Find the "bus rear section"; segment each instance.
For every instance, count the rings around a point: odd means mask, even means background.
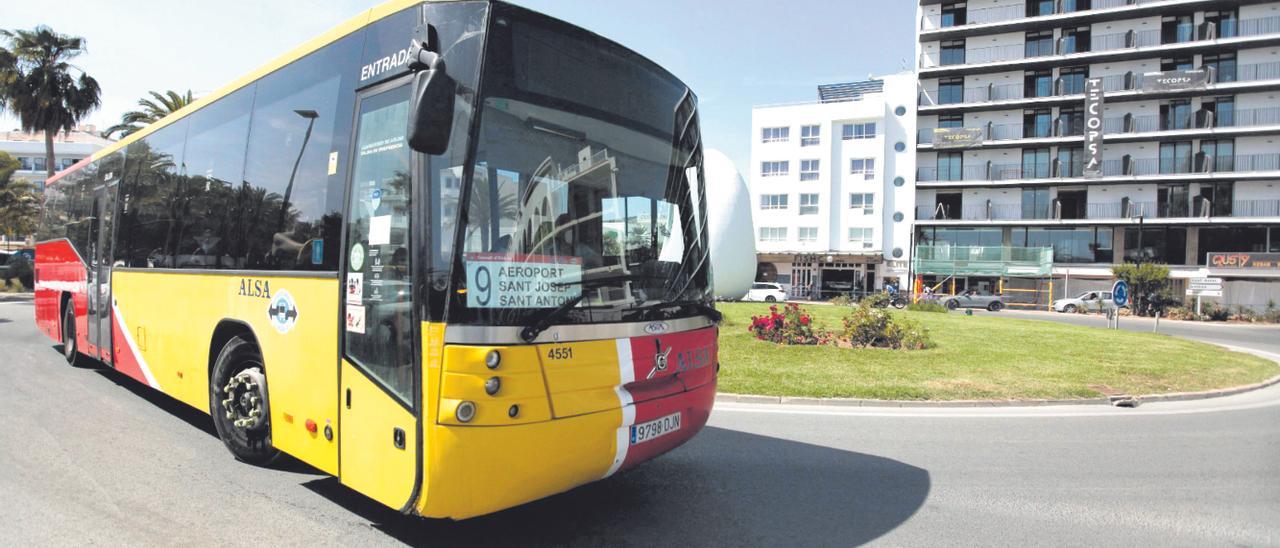
[[[212,416],[218,434],[237,459],[261,464],[285,452],[339,478],[343,484],[393,509],[425,516],[461,519],[500,510],[610,476],[677,447],[704,427],[715,399],[718,313],[713,309],[697,99],[687,87],[661,67],[597,35],[515,6],[484,1],[418,3],[394,0],[361,15],[262,69],[92,157],[50,181],[36,262],[37,325],[74,358],[85,354]]]

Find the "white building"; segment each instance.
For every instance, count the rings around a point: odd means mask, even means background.
[[[919,88],[916,196],[917,244],[917,258],[952,247],[991,248],[1052,247],[1052,295],[1110,286],[1112,264],[1139,260],[1170,264],[1179,292],[1190,277],[1226,276],[1225,302],[1263,307],[1270,298],[1280,302],[1279,270],[1271,266],[1280,254],[1280,2],[1251,0],[920,0],[916,24]],[[1101,173],[1085,175],[1086,82],[1101,79]],[[1009,279],[991,273],[957,276],[956,289],[1008,287]],[[1211,253],[1250,253],[1259,267],[1229,268],[1206,264]],[[929,283],[950,278],[941,262],[915,272]],[[1048,300],[1041,280],[1039,305]]]
[[[888,278],[906,282],[915,198],[915,76],[908,72],[860,82],[819,87],[819,102],[755,107],[752,113],[752,147],[749,181],[758,263],[757,280],[781,282],[796,297],[809,297],[815,288],[828,297],[838,293],[880,290]]]
[[[5,152],[19,160],[20,166],[13,178],[35,181],[42,188],[43,182],[47,177],[44,133],[25,133],[15,130],[7,132],[0,132],[0,152]],[[54,137],[55,172],[67,168],[113,142],[98,135],[94,126],[82,126],[68,133],[59,133]]]

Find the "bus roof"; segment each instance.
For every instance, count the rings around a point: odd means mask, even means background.
[[[339,39],[411,6],[434,0],[388,0],[379,5],[364,11],[318,36],[275,58],[253,71],[206,95],[177,111],[112,144],[97,151],[83,161],[57,174],[45,183],[52,184],[66,174],[79,168],[84,163],[95,161],[118,151],[132,143],[168,125],[173,123],[215,101]]]

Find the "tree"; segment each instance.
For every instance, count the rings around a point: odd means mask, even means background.
[[[1161,311],[1171,303],[1176,301],[1170,292],[1170,271],[1167,265],[1152,263],[1141,263],[1139,264],[1121,264],[1113,266],[1112,270],[1115,277],[1126,282],[1129,286],[1132,303],[1131,309],[1139,316],[1152,316]]]
[[[137,103],[143,110],[126,112],[122,115],[120,123],[108,128],[103,134],[108,137],[118,133],[117,138],[123,138],[177,111],[193,102],[192,92],[188,90],[185,95],[169,90],[162,94],[155,91],[148,92],[151,98],[142,98]]]
[[[50,178],[55,174],[55,162],[53,140],[57,132],[69,132],[85,117],[100,105],[100,88],[97,81],[69,62],[86,51],[84,39],[58,33],[45,26],[38,26],[31,30],[0,31],[0,36],[9,41],[8,48],[0,47],[0,57],[11,61],[11,67],[4,70],[8,76],[0,75],[0,81],[8,80],[0,97],[4,100],[5,108],[18,117],[22,130],[28,132],[44,131],[47,173]]]
[[[39,209],[39,198],[35,185],[24,179],[13,180],[12,175],[20,165],[16,159],[4,152],[0,152],[0,232],[10,238],[24,237],[35,232]]]

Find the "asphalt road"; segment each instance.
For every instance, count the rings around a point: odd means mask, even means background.
[[[889,409],[719,404],[707,429],[686,446],[628,473],[498,514],[461,522],[406,519],[342,487],[338,482],[295,462],[269,469],[239,464],[224,450],[206,416],[109,370],[66,366],[54,345],[34,329],[30,303],[0,303],[0,416],[6,420],[0,431],[0,536],[6,545],[396,545],[535,545],[846,546],[864,543],[888,545],[1280,545],[1280,387],[1212,401],[1150,404],[1134,409],[1088,406],[999,409]]]

